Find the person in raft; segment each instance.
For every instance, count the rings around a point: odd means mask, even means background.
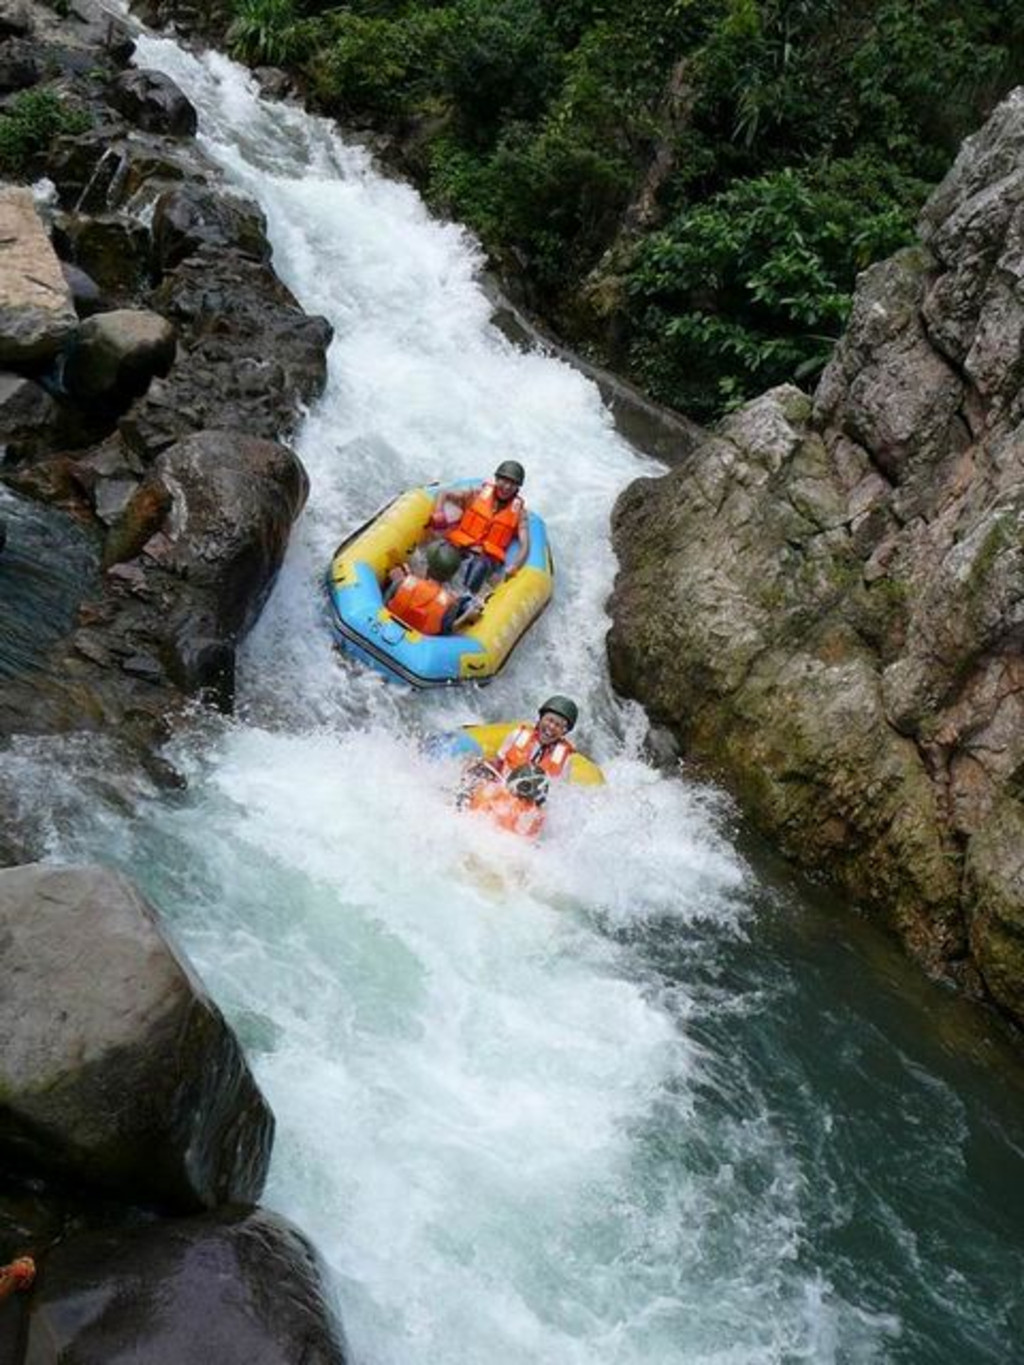
[[[425,635],[447,634],[478,618],[482,605],[472,593],[457,591],[448,585],[461,566],[462,559],[457,549],[445,541],[437,541],[429,547],[426,557],[427,576],[416,575],[407,565],[398,565],[390,571],[384,593],[384,603],[390,613],[404,625]]]
[[[442,489],[435,500],[430,522],[432,528],[441,532],[449,544],[458,549],[463,558],[463,581],[469,593],[479,592],[488,578],[501,569],[506,577],[512,577],[526,561],[530,546],[526,505],[518,493],[525,479],[525,470],[518,461],[504,460],[497,466],[492,479],[475,488],[448,490]],[[459,520],[452,525],[446,514],[447,507],[462,510]],[[513,541],[517,541],[517,550],[513,559],[507,562],[507,552]]]
[[[502,778],[495,775],[488,780],[478,781],[467,794],[462,808],[486,814],[499,828],[530,838],[538,838],[543,828],[545,816],[543,807],[548,795],[549,778],[538,764],[524,764],[515,768]]]
[[[578,708],[575,702],[563,695],[557,693],[541,703],[536,723],[518,726],[508,734],[499,748],[491,766],[502,776],[507,776],[515,769],[527,764],[539,766],[550,779],[557,779],[565,774],[575,750],[567,735],[575,727],[578,717]]]

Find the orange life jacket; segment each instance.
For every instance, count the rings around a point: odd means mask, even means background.
[[[387,603],[387,610],[409,628],[427,635],[434,635],[442,633],[444,619],[450,608],[458,602],[458,595],[436,581],[407,574]]]
[[[553,744],[542,747],[538,741],[536,726],[522,725],[512,732],[501,745],[496,756],[504,774],[524,764],[537,764],[552,778],[559,778],[564,774],[575,751],[569,739],[561,738]]]
[[[447,540],[460,549],[478,549],[499,562],[504,563],[508,547],[517,536],[525,507],[522,499],[518,495],[503,505],[496,501],[494,483],[486,483],[464,511],[458,524],[447,533]]]
[[[544,825],[545,813],[540,807],[517,796],[501,783],[481,782],[473,789],[468,802],[469,809],[487,814],[500,828],[533,839],[539,835]]]

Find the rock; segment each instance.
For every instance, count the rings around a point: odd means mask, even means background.
[[[10,1162],[30,1171],[57,1175],[149,1205],[187,1211],[259,1197],[269,1158],[273,1121],[234,1037],[190,969],[163,934],[156,913],[124,877],[101,867],[58,867],[37,864],[0,871],[0,933],[4,946],[6,990],[0,1000],[0,1021],[6,1042],[0,1061],[0,1108],[4,1117],[0,1141]]]
[[[56,229],[61,255],[85,272],[111,299],[121,303],[135,301],[148,281],[150,266],[151,239],[149,230],[141,224],[122,217],[106,215],[65,214],[57,218]]]
[[[28,378],[12,372],[0,371],[0,441],[8,459],[17,459],[43,449],[55,431],[58,415],[56,404],[46,390]]]
[[[34,22],[31,8],[26,0],[0,0],[0,38],[26,37],[34,31]]]
[[[165,539],[159,565],[187,585],[187,591],[168,618],[166,651],[173,680],[187,692],[204,691],[227,710],[233,697],[235,647],[256,619],[282,562],[292,524],[308,495],[308,479],[300,462],[288,448],[235,431],[205,431],[182,440],[160,455],[108,541],[106,564],[136,553],[162,529]]]
[[[326,352],[333,331],[325,319],[307,316],[265,263],[203,247],[170,272],[153,295],[154,307],[177,324],[182,344],[177,362],[167,379],[155,383],[121,420],[118,428],[140,457],[149,461],[180,437],[202,429],[237,428],[267,439],[275,439],[294,425],[297,400],[309,402],[321,392],[326,378]]]
[[[109,86],[107,96],[110,104],[136,126],[146,131],[181,137],[194,136],[197,126],[196,111],[183,93],[171,79],[160,72],[137,69],[122,72]]]
[[[0,363],[24,364],[44,360],[54,355],[77,324],[73,303],[58,260],[37,212],[30,190],[8,186],[0,188]]]
[[[1024,1022],[1024,896],[1020,868],[1024,758],[1024,280],[1024,90],[1011,96],[967,145],[923,212],[923,243],[869,269],[859,279],[849,326],[809,404],[792,390],[776,390],[735,413],[674,472],[627,488],[616,507],[613,530],[621,567],[613,598],[609,656],[616,687],[639,698],[692,755],[711,761],[766,831],[797,861],[832,874],[857,902],[883,916],[929,969],[981,991]]]
[[[270,261],[271,249],[266,237],[266,220],[258,205],[253,201],[230,195],[210,187],[186,185],[166,191],[157,201],[152,226],[157,263],[165,270],[175,266],[202,246],[233,248],[245,256],[258,261]]]
[[[18,91],[34,85],[41,79],[42,72],[34,46],[31,42],[9,37],[0,48],[0,94]]]
[[[333,1317],[319,1263],[308,1241],[288,1221],[263,1209],[237,1209],[123,1231],[99,1232],[67,1239],[46,1257],[40,1285],[33,1295],[25,1358],[32,1365],[111,1365],[131,1359],[155,1365],[297,1365],[344,1365],[346,1355],[341,1330]]]
[[[101,290],[94,280],[83,270],[77,266],[67,262],[61,262],[62,270],[71,293],[75,309],[80,319],[104,310],[107,305]]]
[[[79,213],[103,214],[130,206],[142,215],[170,183],[185,178],[205,179],[205,172],[192,144],[168,144],[165,139],[128,129],[123,124],[100,126],[77,135],[57,138],[51,146],[46,162],[47,172],[58,187],[59,202],[64,209]],[[152,181],[157,187],[149,190]]]
[[[266,98],[278,100],[286,99],[296,93],[295,80],[285,71],[277,67],[261,66],[254,69],[253,74],[259,85],[261,94]]]
[[[69,393],[88,402],[125,401],[146,391],[153,376],[166,374],[173,362],[176,344],[174,325],[157,314],[143,310],[116,310],[92,317],[82,323],[64,364],[63,381]]]
[[[971,894],[970,938],[975,959],[993,997],[1016,1018],[1024,1018],[1024,808],[1017,797],[1008,794],[994,811],[970,846],[966,866],[966,874]]]

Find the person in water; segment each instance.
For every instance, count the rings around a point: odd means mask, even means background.
[[[524,765],[536,765],[551,779],[558,779],[566,774],[575,749],[567,737],[578,721],[578,708],[575,702],[563,695],[557,693],[541,703],[536,723],[518,726],[508,734],[498,750],[492,765],[499,774],[505,776]]]
[[[463,557],[463,581],[469,592],[477,593],[492,574],[503,570],[505,578],[514,576],[526,561],[530,548],[527,510],[519,492],[525,480],[525,470],[518,461],[505,460],[498,465],[491,480],[473,488],[440,491],[435,500],[430,523]],[[444,510],[450,505],[462,511],[456,524],[449,524]],[[513,559],[507,560],[508,550],[514,541],[518,544]]]
[[[545,818],[544,806],[549,791],[549,777],[537,764],[524,764],[514,769],[503,779],[491,768],[491,777],[486,780],[478,780],[468,793],[463,805],[467,809],[485,814],[502,829],[530,838],[537,838],[542,830]]]
[[[426,558],[427,576],[416,575],[406,564],[397,566],[390,571],[384,593],[384,602],[390,613],[404,625],[425,635],[447,634],[479,617],[481,607],[479,601],[469,592],[459,592],[448,585],[461,566],[462,558],[457,549],[445,541],[438,541],[429,547]]]

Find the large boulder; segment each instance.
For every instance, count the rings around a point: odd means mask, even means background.
[[[197,115],[194,107],[171,78],[160,72],[135,68],[121,73],[110,83],[107,96],[111,105],[126,118],[144,131],[184,137],[193,136],[197,127]]]
[[[68,1239],[47,1256],[33,1299],[27,1333],[25,1365],[197,1365],[344,1365],[346,1357],[341,1330],[333,1315],[318,1261],[307,1240],[287,1220],[266,1211],[237,1209],[125,1231],[95,1233]]]
[[[270,261],[271,249],[266,234],[266,219],[258,205],[253,201],[206,186],[191,184],[166,190],[156,201],[152,224],[153,240],[157,262],[162,269],[172,268],[202,246],[236,249],[242,254],[258,261]]]
[[[154,376],[166,375],[175,358],[176,332],[173,323],[148,310],[118,309],[91,317],[81,324],[64,362],[63,383],[70,394],[87,402],[125,405],[133,398],[145,392]]]
[[[832,873],[858,902],[882,913],[928,966],[985,993],[1024,1020],[1024,909],[1016,835],[1024,826],[1024,350],[1024,92],[1015,92],[968,145],[923,212],[921,245],[869,269],[860,279],[849,325],[811,401],[792,388],[772,392],[731,417],[676,472],[627,489],[615,512],[615,540],[621,563],[608,646],[616,685],[645,702],[693,752],[716,764],[764,827],[801,863]]]
[[[183,585],[175,606],[167,613],[165,652],[172,678],[187,692],[205,691],[222,706],[230,706],[233,694],[235,648],[260,611],[284,557],[291,526],[308,496],[308,479],[299,459],[285,446],[231,430],[201,432],[178,442],[160,455],[108,538],[107,565],[142,555]]]
[[[252,1201],[260,1195],[269,1159],[274,1120],[252,1078],[238,1042],[190,968],[165,935],[155,911],[122,875],[101,867],[59,867],[35,864],[0,871],[0,940],[3,950],[5,988],[0,998],[0,1028],[6,1041],[0,1059],[0,1145],[9,1164],[30,1173],[56,1176],[152,1206],[189,1212],[231,1201]]]
[[[19,364],[45,360],[54,355],[78,323],[73,302],[59,262],[36,210],[31,191],[11,186],[0,187],[0,362]]]

